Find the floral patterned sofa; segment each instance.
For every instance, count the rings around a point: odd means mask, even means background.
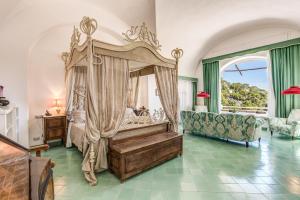
[[[300,109],[293,109],[290,113],[288,118],[270,118],[269,121],[269,128],[272,136],[274,131],[275,132],[276,132],[283,135],[287,135],[292,137],[293,140],[295,136],[296,137],[300,137]]]
[[[256,140],[260,141],[261,133],[261,126],[263,123],[263,119],[258,119],[252,115],[246,115],[226,113],[219,114],[208,112],[180,111],[181,116],[183,131],[188,131],[194,134],[198,134],[206,136],[215,137],[227,140],[244,141],[246,142],[246,147],[248,147],[248,143]]]

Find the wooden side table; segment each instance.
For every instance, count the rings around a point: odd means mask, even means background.
[[[52,116],[45,116],[43,117],[44,127],[44,144],[47,144],[49,140],[61,139],[64,145],[65,145],[66,141],[67,124],[67,120],[66,115],[56,115]]]

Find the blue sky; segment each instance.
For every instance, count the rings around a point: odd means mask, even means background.
[[[246,83],[252,86],[256,86],[263,89],[268,89],[268,84],[267,69],[261,69],[263,70],[246,71],[242,72],[243,76],[240,75],[239,72],[225,72],[223,71],[221,77],[225,80],[232,83]],[[267,63],[266,60],[251,60],[253,61],[248,61],[241,63],[237,64],[240,69],[245,69],[261,67],[267,67]],[[224,70],[231,70],[236,69],[234,65],[235,64],[233,64],[228,67]]]

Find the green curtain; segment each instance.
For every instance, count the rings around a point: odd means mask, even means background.
[[[210,94],[210,98],[209,98],[205,100],[206,104],[208,107],[208,111],[218,113],[218,108],[219,88],[219,61],[213,61],[215,62],[207,63],[203,64],[203,71],[204,87],[204,91]]]
[[[193,93],[192,91],[193,99],[193,103],[192,110],[195,111],[195,106],[197,103],[197,82],[192,82],[192,85],[193,89],[192,87]]]
[[[281,95],[281,91],[286,89],[292,86],[300,86],[300,45],[299,44],[291,46],[282,48],[272,49],[270,52],[271,61],[272,77],[274,91],[275,97],[275,103],[276,117],[280,117],[287,118],[290,112],[293,108],[300,108],[300,95]]]

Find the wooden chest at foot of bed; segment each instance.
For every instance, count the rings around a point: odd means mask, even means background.
[[[132,176],[142,172],[152,167],[162,163],[170,159],[182,154],[182,136],[177,133],[173,132],[158,132],[149,134],[146,130],[146,133],[133,136],[126,139],[122,138],[120,141],[116,140],[109,142],[109,167],[111,172],[112,172],[122,181]]]

